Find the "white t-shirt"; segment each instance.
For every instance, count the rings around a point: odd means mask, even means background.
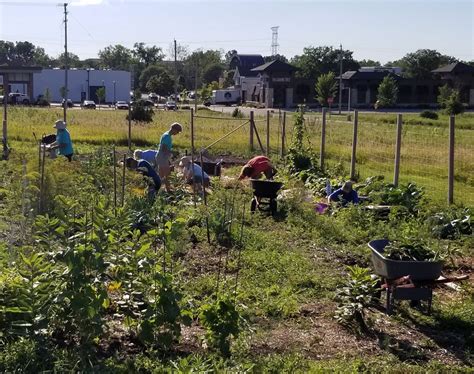
[[[193,164],[193,168],[194,176],[202,177],[202,168],[198,165],[195,163]],[[193,177],[190,165],[185,169],[185,174],[187,178],[187,179],[191,179]],[[204,179],[210,179],[208,174],[205,171],[204,174]]]

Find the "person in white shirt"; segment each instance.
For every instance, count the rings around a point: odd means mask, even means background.
[[[209,187],[210,183],[210,178],[208,174],[204,172],[198,164],[194,163],[191,168],[191,159],[188,155],[180,159],[179,167],[182,169],[183,177],[186,183],[197,185],[204,185],[204,187]],[[203,176],[204,178],[204,184],[203,181]]]

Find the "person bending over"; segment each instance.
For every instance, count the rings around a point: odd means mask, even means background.
[[[276,169],[272,165],[271,161],[267,157],[263,156],[256,156],[247,162],[243,167],[239,176],[239,180],[246,178],[256,179],[260,178],[264,174],[267,179],[273,179],[273,177],[276,173]]]
[[[357,193],[352,187],[352,181],[346,181],[341,188],[338,189],[329,195],[328,200],[329,203],[334,202],[338,202],[345,206],[350,203],[355,204],[359,204],[359,198]]]
[[[144,150],[138,149],[134,151],[133,156],[134,159],[138,160],[142,159],[146,161],[152,165],[156,170],[157,168],[156,159],[158,152],[157,150]]]
[[[201,166],[195,163],[194,162],[191,168],[191,159],[186,156],[180,159],[179,167],[182,168],[183,176],[187,184],[192,184],[195,186],[204,185],[204,187],[209,187],[210,183],[210,178],[208,174],[202,170]],[[203,181],[203,175],[204,177],[204,184]]]
[[[150,163],[143,159],[136,160],[136,159],[130,157],[126,159],[126,167],[132,170],[135,170],[143,175],[152,179],[154,183],[154,188],[156,193],[160,189],[161,185],[161,179],[154,169]]]

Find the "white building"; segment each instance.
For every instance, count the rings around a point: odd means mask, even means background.
[[[104,87],[106,92],[105,99],[105,103],[113,103],[117,101],[130,101],[131,81],[131,73],[127,71],[113,70],[75,69],[68,70],[68,98],[74,102],[79,103],[85,100],[93,100],[98,103],[96,92],[98,88]],[[35,99],[40,95],[44,95],[48,88],[50,97],[51,102],[60,102],[62,99],[62,87],[64,87],[65,77],[65,73],[63,69],[43,69],[41,72],[33,75],[33,99]]]

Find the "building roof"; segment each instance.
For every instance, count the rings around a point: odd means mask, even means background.
[[[474,67],[466,64],[462,62],[456,62],[451,64],[440,67],[434,70],[432,70],[432,73],[474,73]]]
[[[381,80],[387,76],[389,75],[396,79],[397,79],[401,78],[399,76],[389,71],[362,71],[358,70],[360,71],[346,71],[346,72],[342,74],[342,79],[345,80]],[[338,78],[340,77],[335,77]]]
[[[269,73],[280,72],[288,73],[290,74],[297,69],[296,67],[280,60],[274,60],[267,63],[261,65],[252,69],[253,72],[260,72],[258,73],[265,72]]]
[[[4,65],[0,65],[0,73],[9,73],[20,72],[27,73],[40,72],[43,68],[39,66],[28,66],[16,65],[12,65],[2,64]]]
[[[240,76],[256,76],[259,74],[256,72],[252,72],[252,69],[263,64],[264,64],[264,60],[261,55],[251,54],[238,54],[233,56],[229,64],[230,70],[238,70]]]

